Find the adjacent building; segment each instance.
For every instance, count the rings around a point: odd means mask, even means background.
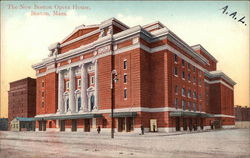
[[[16,81],[10,83],[10,89],[8,93],[8,113],[9,127],[12,120],[16,117],[34,117],[36,114],[36,79],[34,79],[29,77],[27,78],[26,78]]]
[[[235,108],[234,106],[235,116],[235,124],[236,128],[250,128],[250,107],[244,106],[246,107],[240,106],[236,106]]]
[[[211,128],[234,127],[234,88],[235,82],[223,72],[217,70],[217,60],[201,45],[190,46],[160,22],[156,22],[143,26],[129,27],[115,18],[111,18],[95,25],[82,25],[75,28],[72,33],[67,36],[61,41],[49,46],[49,56],[33,66],[37,74],[36,123],[37,130],[76,131],[95,131],[99,125],[103,131],[109,131],[112,126],[112,118],[114,118],[114,127],[116,132],[139,132],[142,125],[146,131],[162,131],[167,132],[185,130],[199,130]]]

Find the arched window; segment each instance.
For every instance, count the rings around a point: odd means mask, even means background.
[[[91,112],[93,110],[94,106],[94,95],[92,95],[90,99],[91,108]]]
[[[81,97],[78,97],[78,113],[80,111],[81,105]]]
[[[70,110],[69,109],[69,99],[67,99],[66,102],[66,111]]]

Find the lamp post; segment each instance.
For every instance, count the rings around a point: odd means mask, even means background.
[[[114,110],[114,96],[115,98],[114,93],[115,93],[114,88],[114,82],[115,84],[118,80],[117,75],[117,71],[115,69],[112,69],[111,75],[111,138],[114,138],[114,116],[113,118]],[[113,55],[112,57],[112,68],[113,68]]]

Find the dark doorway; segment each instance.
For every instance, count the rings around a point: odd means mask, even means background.
[[[90,119],[85,119],[84,122],[84,132],[90,132]]]
[[[65,131],[65,120],[60,120],[60,131]]]
[[[180,118],[178,117],[175,118],[176,122],[176,131],[180,131]]]
[[[125,118],[118,118],[118,132],[121,132],[125,130]]]
[[[131,132],[133,129],[133,118],[131,117],[127,117],[126,120],[126,132]]]
[[[77,131],[77,120],[72,120],[72,126],[71,130],[73,131]]]
[[[42,131],[42,121],[39,121],[39,131]]]
[[[193,126],[192,122],[192,118],[190,118],[189,121],[189,130],[192,131]]]
[[[204,127],[203,126],[203,120],[204,119],[200,118],[200,127],[202,131]]]
[[[183,119],[183,130],[186,131],[187,131],[187,121],[184,117]]]
[[[42,121],[42,131],[46,131],[46,121]]]

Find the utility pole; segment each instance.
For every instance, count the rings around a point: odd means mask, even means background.
[[[112,68],[111,75],[111,138],[114,138],[114,116],[113,118],[114,111],[115,97],[114,82],[115,84],[118,80],[117,76],[117,72],[114,68],[114,57],[112,54],[111,59]]]

